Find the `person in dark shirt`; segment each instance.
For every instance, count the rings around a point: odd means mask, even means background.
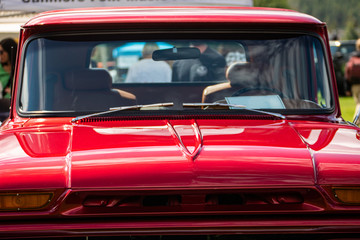
[[[201,54],[199,58],[195,59],[179,60],[174,62],[173,67],[172,82],[183,82],[214,81],[225,81],[225,72],[226,62],[224,57],[220,54],[214,50],[210,48],[207,44],[195,42],[192,43],[192,47],[196,47],[200,50]]]
[[[0,121],[2,121],[9,116],[9,112],[11,92],[11,88],[13,75],[15,63],[15,57],[17,49],[17,43],[12,38],[6,38],[0,41],[0,63],[3,70],[1,74],[0,83],[2,90],[0,98]]]
[[[3,93],[2,93],[4,98],[10,98],[11,93],[11,89],[13,74],[15,63],[15,57],[17,49],[17,43],[11,38],[6,38],[0,41],[0,60],[2,67],[5,71],[7,74],[7,79],[6,84],[3,85]]]
[[[352,52],[350,57],[345,67],[345,78],[350,86],[351,88],[351,93],[354,99],[356,104],[356,108],[354,114],[354,119],[360,108],[360,37],[356,42],[356,51]]]

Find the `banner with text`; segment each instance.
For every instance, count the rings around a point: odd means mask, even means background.
[[[202,6],[253,6],[253,0],[0,0],[0,10],[7,11],[7,10],[12,11],[39,12],[43,11],[60,9],[71,8],[101,7],[110,7],[133,6],[195,6],[193,5]]]

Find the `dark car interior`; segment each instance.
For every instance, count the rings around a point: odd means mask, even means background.
[[[114,108],[135,105],[158,104],[171,102],[174,106],[168,110],[183,110],[184,103],[219,103],[245,106],[257,109],[270,109],[278,111],[291,110],[305,110],[330,109],[332,104],[330,84],[320,41],[313,37],[302,35],[284,35],[283,38],[255,34],[239,40],[193,40],[179,39],[155,41],[151,40],[141,42],[133,40],[88,40],[82,37],[65,37],[39,38],[32,41],[27,46],[20,97],[19,111],[24,114],[44,111],[44,114],[60,112],[77,113],[104,111]],[[127,81],[130,71],[137,73],[147,70],[146,76],[155,73],[155,66],[161,64],[172,72],[172,77],[162,81],[159,74],[149,80],[141,79]],[[142,54],[147,43],[156,44],[159,49],[152,52],[152,60],[146,59]],[[175,71],[181,71],[181,77],[185,71],[189,71],[188,76],[180,81],[174,78]],[[151,68],[140,64],[146,61],[151,61]],[[142,45],[141,50],[128,47]],[[206,50],[212,53],[205,57]],[[311,61],[303,61],[303,59],[314,59]],[[308,87],[315,85],[316,89]],[[237,110],[229,107],[228,110]]]

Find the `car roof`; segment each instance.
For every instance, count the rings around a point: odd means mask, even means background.
[[[22,28],[27,28],[36,26],[59,25],[83,25],[90,24],[125,23],[139,23],[143,24],[152,23],[179,23],[196,22],[200,23],[209,22],[220,22],[229,23],[233,22],[240,23],[274,23],[279,24],[283,23],[288,24],[294,23],[301,24],[319,24],[324,25],[321,21],[311,16],[291,10],[269,8],[241,7],[120,7],[118,8],[93,8],[73,9],[50,11],[42,13],[29,20]]]

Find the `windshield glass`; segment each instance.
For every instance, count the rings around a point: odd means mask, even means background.
[[[139,37],[126,40],[117,37],[104,35],[90,36],[83,35],[75,36],[62,36],[47,38],[36,38],[28,44],[26,50],[19,107],[21,114],[41,113],[45,114],[68,113],[73,116],[102,111],[124,106],[172,103],[171,107],[164,107],[130,108],[131,110],[148,114],[158,110],[175,111],[188,111],[190,107],[184,107],[184,103],[218,103],[244,106],[248,108],[267,110],[284,113],[296,111],[300,114],[310,111],[314,112],[332,108],[333,101],[322,44],[316,37],[305,35],[294,35],[268,34],[230,34],[219,40],[219,36],[207,39],[193,38],[186,39],[186,34],[179,39],[174,37],[145,40]],[[208,109],[216,111],[215,107],[207,108],[199,105],[193,105],[192,111],[204,112]],[[228,106],[225,111],[231,113],[241,108]],[[130,111],[122,111],[117,114],[126,114]]]

